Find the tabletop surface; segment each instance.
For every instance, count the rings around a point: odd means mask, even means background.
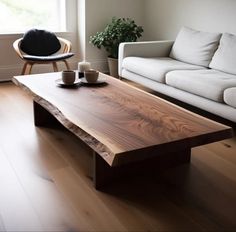
[[[106,78],[106,84],[90,86],[91,85],[79,85],[74,88],[63,88],[56,85],[56,81],[61,77],[61,73],[48,73],[23,76],[17,76],[13,78],[13,82],[31,93],[35,96],[35,101],[42,105],[47,109],[64,124],[68,128],[75,134],[83,139],[111,165],[114,165],[116,156],[139,150],[144,150],[151,147],[159,151],[174,151],[183,147],[192,147],[232,137],[232,128],[213,121],[193,113],[160,98],[131,86],[124,82],[104,74],[99,74],[99,78]]]

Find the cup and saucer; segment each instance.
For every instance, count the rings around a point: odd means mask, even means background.
[[[57,81],[55,81],[58,86],[65,87],[73,87],[79,84],[80,82],[80,80],[78,79],[76,79],[76,75],[75,71],[69,70],[64,70],[66,71],[62,71],[61,78],[56,80]]]
[[[82,84],[91,85],[97,85],[104,84],[106,80],[106,78],[99,75],[99,71],[93,69],[89,69],[89,70],[84,71],[84,77],[79,79]]]

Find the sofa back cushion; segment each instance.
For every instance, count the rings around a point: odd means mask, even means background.
[[[187,27],[183,27],[178,34],[171,51],[170,53],[170,57],[175,59],[178,60],[192,64],[208,67],[211,60],[219,44],[219,42],[221,35],[220,33],[213,33],[198,31]]]
[[[215,69],[232,74],[236,74],[236,35],[231,34],[227,33],[224,33],[222,36],[221,40],[220,38],[220,44],[217,50],[214,55],[210,64],[210,68]]]

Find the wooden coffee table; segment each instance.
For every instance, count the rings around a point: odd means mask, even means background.
[[[55,80],[60,78],[61,73],[49,73],[24,76],[17,76],[13,78],[13,82],[17,85],[30,92],[34,97],[34,117],[36,126],[46,126],[51,123],[56,119],[65,127],[86,143],[94,152],[94,183],[96,188],[100,188],[114,177],[135,170],[141,170],[153,168],[169,167],[183,163],[190,162],[191,148],[197,146],[221,140],[232,137],[233,133],[231,128],[195,114],[164,100],[129,85],[121,81],[104,74],[100,73],[100,77],[105,77],[107,84],[90,86],[78,86],[74,88],[63,88],[59,87],[55,84]]]

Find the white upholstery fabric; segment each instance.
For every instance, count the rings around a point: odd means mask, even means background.
[[[224,102],[229,105],[235,108],[236,108],[236,87],[232,87],[234,88],[229,88],[224,91]]]
[[[207,70],[183,71],[175,71],[169,72],[166,76],[166,83],[169,85],[188,92],[207,98],[219,102],[224,102],[223,96],[224,94],[224,90],[231,87],[236,87],[236,76],[229,74],[224,73],[216,70],[211,70]]]
[[[206,32],[198,31],[185,27],[183,27],[178,34],[171,51],[170,56],[171,57],[177,60],[178,60],[192,64],[208,67],[214,53],[218,46],[221,35],[220,33],[210,33]]]
[[[215,53],[209,66],[214,69],[215,69],[226,72],[231,74],[235,74],[236,76],[236,35],[233,35],[228,33],[224,33],[220,41],[220,43],[219,47]]]
[[[127,58],[123,59],[122,68],[123,68],[131,72],[135,73],[162,83],[165,83],[165,74],[170,71],[175,70],[190,70],[203,69],[203,67],[184,63],[173,59],[168,57],[145,58],[141,57],[125,57]]]
[[[168,57],[171,49],[173,45],[174,41],[167,40],[163,40],[161,41],[152,41],[132,42],[125,42],[120,44],[119,47],[119,60],[118,58],[119,66],[119,74],[121,77],[123,59],[126,57],[131,57],[129,56],[136,57]]]
[[[234,108],[230,106],[223,103],[216,102],[200,96],[172,87],[165,84],[159,83],[150,79],[141,76],[137,74],[132,73],[126,70],[122,70],[122,76],[125,78],[143,85],[158,92],[174,98],[202,109],[229,120],[236,122],[236,108]]]
[[[236,76],[235,67],[233,63],[235,60],[236,48],[234,35],[225,34],[222,38],[219,50],[217,50],[221,36],[221,34],[196,31],[185,27],[180,32],[173,46],[172,41],[163,41],[124,43],[120,46],[119,55],[119,75],[125,78],[141,84],[161,93],[205,110],[212,113],[229,120],[236,122]],[[171,50],[172,45],[172,50],[170,56],[175,57],[171,59],[166,53]],[[204,68],[208,66],[211,61],[210,67],[215,69]],[[216,57],[223,54],[225,57]],[[214,60],[212,59],[215,52]],[[229,47],[226,43],[230,43]]]

